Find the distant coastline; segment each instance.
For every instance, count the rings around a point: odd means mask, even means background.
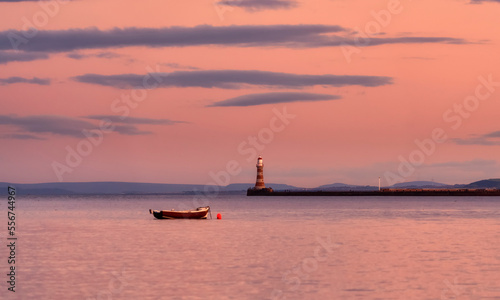
[[[25,184],[0,182],[0,188],[5,189],[10,185],[15,187],[19,195],[105,195],[109,194],[128,195],[188,195],[203,194],[207,186],[194,184],[170,184],[148,183],[124,182],[63,182],[47,183]],[[397,184],[393,186],[383,188],[400,189],[452,190],[457,189],[500,189],[500,179],[488,179],[466,184],[447,185],[441,183],[422,181],[417,181]],[[378,187],[374,186],[352,185],[340,183],[319,186],[315,188],[303,188],[285,184],[281,184],[269,183],[268,186],[273,188],[275,192],[280,193],[287,191],[302,194],[314,192],[340,192],[353,194],[360,192],[378,192]],[[239,194],[243,195],[247,193],[247,189],[253,186],[253,184],[247,183],[237,183],[224,186],[210,186],[210,191],[217,191],[218,194]]]
[[[247,189],[247,196],[500,196],[500,189],[385,189],[374,191],[280,191]]]

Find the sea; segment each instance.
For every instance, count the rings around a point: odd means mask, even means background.
[[[9,247],[0,247],[1,299],[244,299],[500,299],[500,197],[247,197],[243,195],[180,196],[140,195],[106,195],[102,196],[17,196],[16,204],[15,292],[8,291]],[[207,205],[211,207],[212,220],[155,220],[148,210],[190,209]],[[2,243],[7,245],[7,210],[5,203],[0,206],[3,226],[0,232]]]

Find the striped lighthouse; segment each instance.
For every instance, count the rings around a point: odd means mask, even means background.
[[[264,165],[263,164],[263,160],[261,156],[258,157],[256,168],[257,166],[257,177],[255,187],[254,189],[257,190],[265,189],[264,179],[263,172]]]

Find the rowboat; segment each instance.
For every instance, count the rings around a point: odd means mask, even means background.
[[[173,210],[154,210],[150,209],[149,211],[155,218],[160,219],[207,219],[207,216],[210,211],[210,206],[204,207],[199,207],[195,210],[177,211]]]

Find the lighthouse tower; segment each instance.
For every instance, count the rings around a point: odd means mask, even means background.
[[[264,164],[263,166],[263,161],[261,156],[258,157],[256,168],[257,166],[257,174],[256,183],[254,189],[256,190],[260,190],[265,189],[264,179],[263,172]]]

